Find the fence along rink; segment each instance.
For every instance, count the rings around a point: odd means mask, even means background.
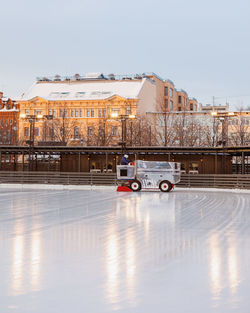
[[[0,183],[3,184],[9,183],[18,184],[51,184],[74,185],[108,185],[110,186],[117,185],[116,173],[95,173],[83,172],[79,173],[75,172],[72,173],[68,172],[38,172],[16,171],[0,171]],[[250,175],[247,174],[243,175],[236,174],[230,175],[226,174],[222,175],[215,175],[199,174],[195,175],[187,174],[182,174],[180,183],[177,184],[177,187],[196,187],[209,188],[250,189]]]

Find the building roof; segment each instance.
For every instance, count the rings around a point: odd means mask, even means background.
[[[138,98],[140,91],[146,81],[146,77],[141,79],[123,80],[116,81],[118,80],[87,81],[73,81],[65,82],[67,81],[57,82],[37,82],[25,93],[17,100],[23,100],[23,101],[32,99],[36,97],[40,97],[49,100],[93,100],[106,99],[111,97],[115,95],[125,98],[135,99]]]

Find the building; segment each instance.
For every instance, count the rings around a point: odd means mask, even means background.
[[[155,81],[148,77],[137,76],[131,77],[115,77],[113,74],[106,77],[101,73],[92,73],[82,77],[77,74],[73,77],[69,78],[68,77],[62,78],[57,75],[52,79],[46,78],[40,78],[18,101],[20,108],[20,139],[24,142],[28,140],[30,136],[30,129],[31,125],[27,117],[32,116],[35,123],[34,130],[34,142],[59,141],[72,145],[108,145],[117,144],[121,139],[121,127],[123,119],[127,120],[130,116],[133,117],[142,118],[146,111],[156,110],[156,86]]]
[[[154,73],[144,73],[143,76],[152,78],[156,82],[157,98],[156,96],[157,108],[158,111],[168,112],[183,111],[198,111],[199,109],[197,100],[194,98],[190,98],[185,90],[181,89],[176,89],[174,84],[171,80],[167,79],[165,80],[160,77]]]
[[[214,112],[212,111],[221,112],[228,112],[229,110],[229,105],[228,103],[225,105],[220,105],[222,104],[216,105],[208,104],[204,105],[200,105],[200,109],[199,110],[203,112]]]
[[[10,99],[6,99],[3,97],[3,93],[1,91],[0,96],[0,145],[11,145],[9,144],[15,145],[18,143],[19,133],[19,111],[18,106],[15,102]]]

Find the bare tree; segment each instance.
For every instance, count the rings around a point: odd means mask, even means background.
[[[232,119],[229,127],[230,129],[230,137],[229,135],[230,143],[233,145],[240,145],[242,146],[248,144],[250,139],[249,126],[249,122],[244,116],[240,115]]]

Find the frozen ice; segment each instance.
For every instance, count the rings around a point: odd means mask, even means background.
[[[250,302],[250,194],[233,192],[178,189],[170,193],[153,192],[125,193],[116,193],[113,188],[106,188],[89,190],[35,189],[11,187],[0,189],[0,312],[37,313],[79,313],[131,312],[208,313],[249,312]]]

